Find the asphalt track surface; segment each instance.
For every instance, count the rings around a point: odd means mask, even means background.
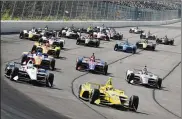
[[[1,111],[3,119],[38,119],[42,118],[47,119],[53,118],[55,119],[59,118],[88,119],[121,119],[119,118],[130,119],[134,118],[137,119],[177,119],[181,118],[181,29],[181,23],[176,23],[174,24],[156,27],[141,27],[146,31],[150,30],[150,32],[162,37],[166,34],[171,38],[175,38],[174,46],[161,45],[157,45],[156,51],[148,51],[138,50],[137,54],[133,55],[129,53],[117,52],[112,49],[117,41],[106,42],[108,41],[102,41],[100,48],[94,48],[76,45],[76,41],[72,39],[65,39],[66,41],[65,49],[61,51],[60,58],[56,60],[56,71],[54,71],[55,77],[54,87],[52,89],[43,87],[34,86],[24,83],[15,83],[2,76],[2,103]],[[109,107],[92,105],[87,102],[81,100],[77,98],[79,85],[86,82],[92,82],[104,84],[107,81],[108,77],[113,77],[113,83],[114,87],[124,90],[128,96],[134,95],[138,95],[140,99],[139,107],[137,113],[126,111],[117,110]],[[19,61],[22,52],[30,50],[33,44],[33,41],[23,40],[19,39],[17,35],[1,35],[1,54],[2,72],[3,74],[4,64],[9,61]],[[162,90],[157,90],[140,86],[129,85],[125,80],[125,74],[128,69],[139,69],[144,67],[145,64],[149,68],[147,69],[163,78],[163,86]],[[76,58],[79,56],[91,56],[94,52],[97,58],[103,59],[108,62],[109,66],[108,72],[110,74],[107,76],[76,71],[75,66]],[[123,32],[125,38],[128,38],[131,43],[136,43],[139,39],[139,35],[128,33],[129,28],[118,28],[115,30]],[[67,116],[62,118],[61,115]]]

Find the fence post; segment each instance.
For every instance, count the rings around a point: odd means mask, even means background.
[[[73,18],[70,16],[72,16],[72,12],[73,4],[74,1],[72,1],[70,13],[69,18],[69,19]]]
[[[75,17],[77,18],[78,13],[77,15],[78,7],[79,3],[80,5],[79,0],[78,1],[76,10],[76,14]]]
[[[23,20],[24,11],[26,4],[26,0],[23,7],[22,15],[21,16],[21,20]]]
[[[92,6],[91,15],[91,19],[93,19],[93,12],[94,2],[95,0],[92,1]]]
[[[97,1],[97,5],[96,10],[95,19],[97,19],[98,9],[98,2],[100,1]]]
[[[32,19],[32,18],[34,14],[35,7],[36,3],[36,1],[34,1],[34,6],[33,7],[31,19]]]
[[[109,9],[110,5],[108,1],[107,6],[107,21],[108,19]]]
[[[56,21],[58,18],[58,17],[60,6],[61,1],[59,1],[59,3],[56,16]]]
[[[89,2],[88,0],[87,7],[86,16],[86,20],[88,20],[89,14]]]
[[[52,1],[51,6],[50,13],[49,11],[48,19],[49,19],[51,14],[54,1]]]
[[[40,19],[42,19],[42,16],[45,4],[45,0],[43,3],[41,14]]]
[[[16,4],[17,1],[14,2],[13,10],[11,16],[11,21],[13,17]]]
[[[1,11],[1,15],[3,13],[2,10],[3,12],[4,2],[6,1],[0,1],[2,2]]]
[[[66,10],[65,12],[67,5],[67,0],[66,1],[63,13],[63,21],[65,16]]]

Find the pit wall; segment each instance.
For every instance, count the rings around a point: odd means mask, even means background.
[[[160,21],[2,21],[1,19],[1,33],[17,33],[21,31],[21,30],[28,29],[26,30],[33,28],[31,27],[40,28],[44,28],[46,25],[50,28],[48,29],[60,30],[61,28],[66,26],[69,27],[73,25],[76,27],[81,28],[86,28],[90,25],[96,26],[100,26],[104,24],[105,26],[110,27],[120,28],[125,27],[143,26],[151,26],[162,25],[166,25],[176,23],[181,21],[181,19],[172,19],[174,20]]]

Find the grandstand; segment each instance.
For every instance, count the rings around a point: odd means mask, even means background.
[[[143,0],[106,0],[100,1],[96,0],[88,1],[79,0],[69,1],[34,1],[7,1],[3,0],[2,2],[1,0],[1,19],[24,20],[39,20],[43,19],[50,20],[101,20],[164,20],[180,18],[181,16],[181,2],[178,0]]]

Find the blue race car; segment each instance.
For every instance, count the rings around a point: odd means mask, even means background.
[[[83,69],[89,71],[100,73],[105,74],[103,75],[107,75],[108,67],[108,66],[107,62],[101,61],[103,60],[97,59],[93,60],[92,58],[86,57],[79,57],[78,59],[77,57],[76,64],[76,70],[80,70]]]
[[[124,42],[120,42],[116,43],[115,47],[114,48],[115,51],[120,51],[129,52],[135,54],[137,49],[136,45],[135,45],[128,43],[128,41]]]

